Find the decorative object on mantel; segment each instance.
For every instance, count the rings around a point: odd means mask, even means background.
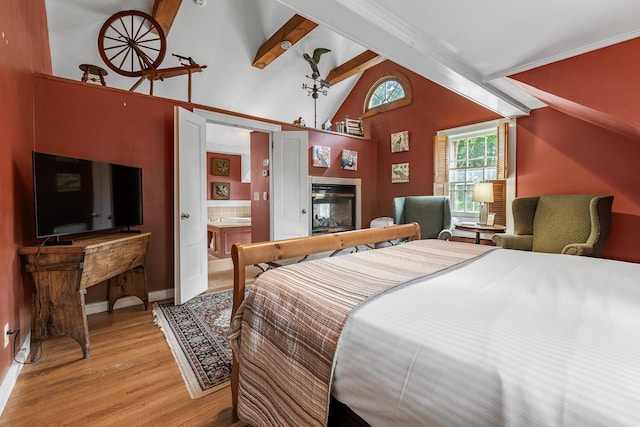
[[[293,121],[292,124],[302,126],[306,126],[306,123],[304,119],[300,116],[299,117],[299,118]]]
[[[101,67],[95,65],[89,64],[82,64],[78,67],[83,71],[83,75],[81,79],[82,82],[87,82],[96,84],[100,83],[102,86],[106,86],[104,76],[109,75],[107,71]]]
[[[392,164],[392,183],[409,183],[409,163],[402,163],[400,164]]]
[[[212,175],[229,176],[230,172],[230,160],[221,158],[212,158]]]
[[[347,115],[344,121],[345,133],[356,136],[364,136],[363,128],[362,123],[362,119],[349,119]]]
[[[151,16],[143,12],[134,10],[119,11],[108,18],[99,31],[98,40],[98,47],[99,53],[105,64],[115,72],[128,77],[139,77],[138,81],[131,87],[130,91],[134,91],[146,78],[150,83],[150,95],[153,95],[153,81],[188,74],[188,101],[191,102],[191,82],[193,73],[201,71],[208,66],[198,64],[190,57],[173,54],[181,62],[180,66],[162,69],[158,68],[166,53],[166,37],[160,24]]]
[[[312,165],[315,167],[321,167],[326,168],[330,167],[330,147],[322,146],[313,146],[313,160]]]
[[[305,76],[313,81],[313,85],[311,86],[303,83],[302,88],[308,91],[308,96],[311,95],[314,101],[314,128],[317,128],[317,99],[320,93],[326,96],[328,92],[327,91],[331,84],[320,78],[320,73],[317,65],[319,63],[321,55],[322,55],[331,51],[325,48],[316,48],[311,57],[308,53],[303,53],[303,57],[309,64],[311,66],[312,72],[311,76],[307,75]]]
[[[342,169],[349,170],[357,170],[357,158],[358,154],[357,151],[347,150],[342,150],[342,161],[341,163]]]
[[[409,135],[408,131],[404,131],[391,134],[391,151],[392,153],[404,151],[409,151]]]
[[[226,182],[212,182],[212,198],[215,200],[230,200],[230,183]]]

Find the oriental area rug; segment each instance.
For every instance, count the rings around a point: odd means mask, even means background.
[[[230,315],[232,307],[232,289],[218,292],[205,294],[196,297],[181,306],[177,306],[172,303],[155,303],[153,309],[154,321],[162,330],[170,347],[181,372],[191,398],[196,399],[229,385],[232,362],[232,352],[227,340],[230,322]]]

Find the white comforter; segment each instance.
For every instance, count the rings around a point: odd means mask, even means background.
[[[461,268],[398,288],[372,300],[351,314],[341,336],[336,357],[333,395],[373,426],[640,426],[640,265],[592,258],[503,250],[496,250]]]

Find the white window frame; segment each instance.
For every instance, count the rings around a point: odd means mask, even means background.
[[[513,230],[513,217],[511,208],[511,203],[515,197],[516,181],[516,119],[501,119],[484,122],[438,131],[437,135],[442,136],[446,136],[449,141],[468,138],[475,136],[494,132],[501,123],[509,122],[509,127],[507,161],[509,165],[506,181],[507,186],[506,191],[506,210],[507,230]],[[464,221],[470,221],[477,222],[480,213],[463,212],[452,212],[452,222],[456,223]],[[450,154],[451,147],[447,142],[447,149]],[[447,195],[450,195],[449,187],[447,187]]]

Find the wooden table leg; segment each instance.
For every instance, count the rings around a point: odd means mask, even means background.
[[[78,269],[69,271],[57,271],[35,272],[31,275],[35,286],[35,291],[32,324],[32,334],[35,339],[44,339],[51,336],[66,335],[72,338],[81,346],[84,358],[89,357],[89,351],[90,347],[85,305],[86,289],[78,289],[82,271]]]
[[[108,280],[108,284],[109,304],[108,311],[113,313],[113,306],[118,299],[125,296],[137,296],[143,303],[146,311],[148,308],[148,294],[145,267],[142,265],[116,276]]]

